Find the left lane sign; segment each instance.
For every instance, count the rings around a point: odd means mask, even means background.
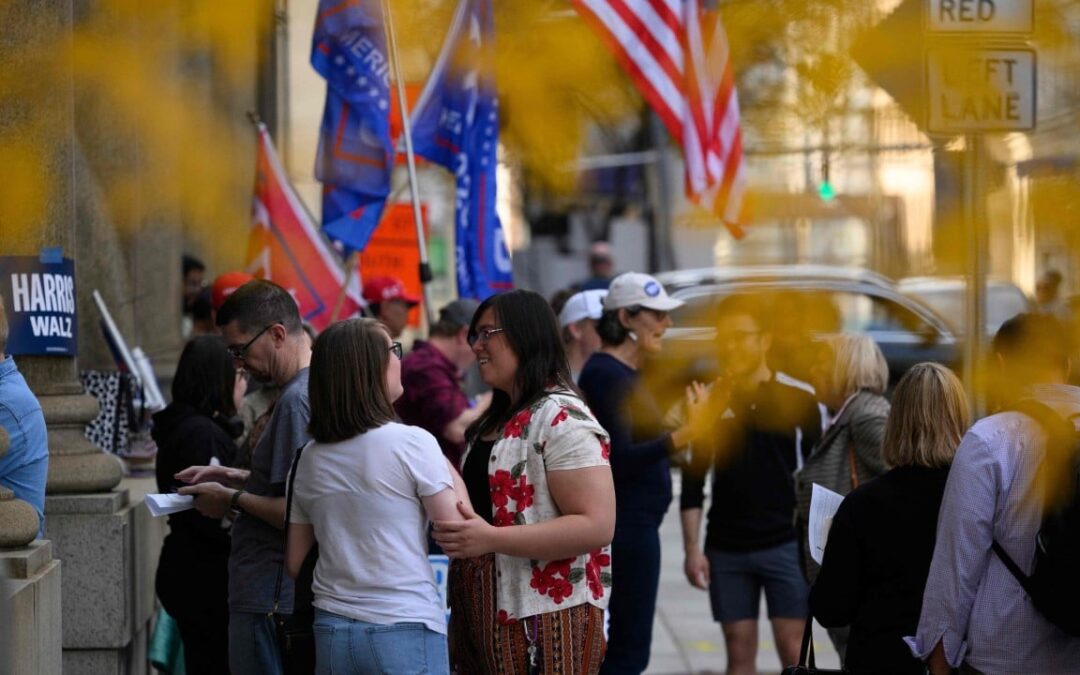
[[[1035,128],[1036,110],[1036,55],[1033,50],[1019,49],[1013,50],[930,48],[927,53],[928,128],[931,133],[966,133],[1029,130]]]

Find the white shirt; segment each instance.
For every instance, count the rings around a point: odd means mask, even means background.
[[[349,440],[332,444],[311,443],[305,448],[297,469],[290,523],[311,523],[319,548],[319,558],[314,572],[313,591],[315,607],[345,617],[377,624],[390,624],[408,621],[421,622],[434,631],[446,634],[445,615],[427,556],[427,517],[421,499],[453,487],[451,475],[436,439],[425,430],[396,423],[390,423]]]

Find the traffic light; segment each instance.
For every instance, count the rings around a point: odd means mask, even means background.
[[[818,194],[820,199],[824,202],[829,202],[836,198],[836,191],[829,179],[829,153],[823,153],[821,171],[821,180],[818,187]]]

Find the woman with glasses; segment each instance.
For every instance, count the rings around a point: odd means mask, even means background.
[[[391,403],[401,396],[401,344],[391,340],[388,329],[379,321],[364,318],[332,324],[315,340],[309,382],[311,442],[298,455],[292,477],[292,499],[287,536],[286,569],[295,579],[311,547],[317,542],[320,550],[312,585],[315,613],[316,673],[449,673],[445,616],[427,554],[428,519],[461,520],[456,504],[468,496],[432,434],[397,422]]]
[[[235,416],[238,399],[243,395],[245,381],[234,367],[223,340],[215,336],[200,336],[191,340],[182,352],[172,385],[172,404],[154,415],[152,436],[157,445],[156,472],[158,489],[164,493],[173,492],[184,485],[174,475],[190,467],[214,464],[231,465],[238,450],[233,440],[241,429]],[[155,581],[157,593],[165,609],[177,622],[184,645],[187,668],[192,673],[228,673],[228,560],[230,552],[229,530],[223,529],[221,518],[212,518],[190,510],[168,516],[169,533],[164,542]]]
[[[673,497],[668,456],[689,443],[692,426],[684,426],[671,433],[664,429],[662,411],[656,400],[639,385],[639,368],[644,357],[662,350],[662,337],[672,323],[668,313],[684,303],[669,297],[658,281],[649,275],[627,272],[612,281],[597,328],[603,346],[587,360],[578,382],[592,411],[611,437],[611,461],[617,505],[616,527],[612,547],[614,561],[608,654],[603,665],[602,673],[642,673],[648,664],[660,569],[659,527]],[[703,389],[695,385],[689,410],[695,422],[705,398]]]
[[[610,592],[610,542],[614,525],[615,499],[608,459],[609,440],[573,387],[557,321],[545,298],[531,291],[518,290],[492,296],[479,305],[470,327],[469,339],[478,360],[480,377],[494,389],[490,406],[466,432],[468,446],[463,461],[463,477],[475,510],[463,505],[464,522],[435,522],[434,537],[453,562],[450,569],[451,657],[457,672],[471,675],[543,673],[552,674],[597,674],[604,652],[603,612]]]

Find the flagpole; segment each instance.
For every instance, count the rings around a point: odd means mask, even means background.
[[[396,41],[396,37],[389,0],[381,0],[388,43],[390,60],[394,75],[402,121],[402,129],[405,142],[408,175],[414,221],[416,230],[420,261],[419,271],[424,305],[424,314],[428,319],[429,325],[434,324],[429,285],[433,277],[430,267],[421,211],[409,112]]]
[[[359,251],[352,250],[346,260],[345,278],[332,311],[330,319],[331,324],[336,323],[344,303],[353,274],[357,267],[359,259]]]

